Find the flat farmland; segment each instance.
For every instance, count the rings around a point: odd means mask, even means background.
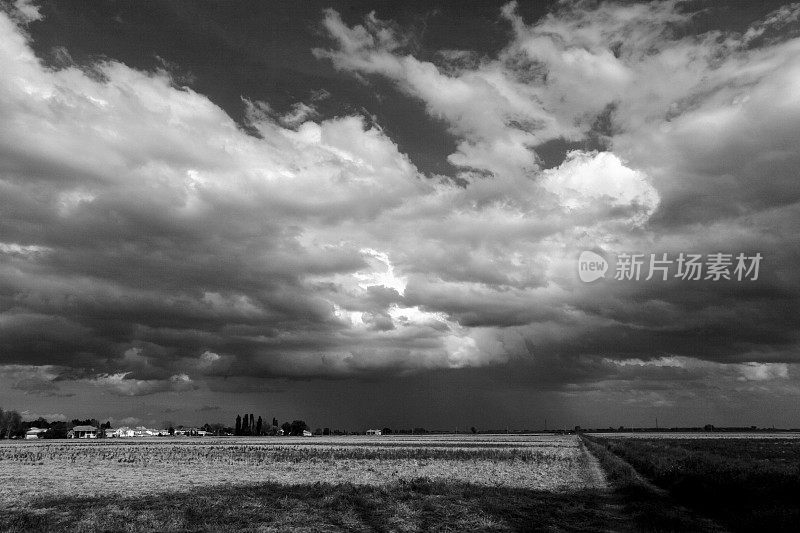
[[[143,439],[0,441],[0,504],[6,511],[1,529],[23,531],[78,529],[91,531],[122,530],[386,531],[498,531],[598,529],[624,520],[607,499],[607,482],[597,462],[576,435],[470,436],[368,437]]]
[[[796,497],[800,492],[800,441],[797,434],[783,433],[766,434],[760,433],[726,434],[715,433],[661,434],[597,434],[587,437],[587,445],[600,457],[613,482],[617,478],[628,478],[624,483],[637,485],[639,476],[666,492],[677,502],[714,519],[732,531],[751,532],[795,532],[800,524],[800,500]]]
[[[7,531],[252,531],[657,531],[720,531],[716,525],[683,508],[661,493],[627,490],[590,449],[608,450],[576,435],[476,435],[282,438],[164,438],[144,439],[0,441],[0,530]]]
[[[267,482],[282,484],[329,483],[379,486],[394,482],[420,479],[472,483],[490,486],[555,491],[585,488],[602,488],[605,484],[603,474],[575,436],[546,436],[519,437],[414,437],[250,438],[139,439],[0,441],[0,477],[11,482],[0,485],[0,497],[4,503],[23,503],[42,494],[56,496],[75,495],[92,496],[113,494],[133,496],[167,490],[186,491],[196,487]]]

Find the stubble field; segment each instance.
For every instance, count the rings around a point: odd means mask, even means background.
[[[590,448],[612,456],[604,447],[575,435],[488,435],[278,438],[113,439],[94,441],[0,441],[0,531],[15,531],[483,531],[716,531],[720,528],[686,510],[664,494],[647,490],[633,490],[610,473],[605,454],[598,460]]]
[[[163,491],[186,491],[199,487],[267,482],[292,485],[314,483],[346,484],[380,486],[394,482],[420,479],[481,484],[487,486],[556,491],[586,488],[603,488],[603,475],[575,436],[426,438],[388,437],[378,439],[359,437],[311,438],[200,438],[180,440],[170,438],[69,441],[0,441],[0,475],[11,483],[0,485],[0,498],[6,503],[23,503],[42,494],[53,496],[81,495],[88,496],[109,495],[134,496]]]
[[[282,438],[223,438],[77,441],[0,441],[0,503],[6,510],[2,529],[33,531],[70,529],[115,530],[395,531],[496,531],[594,529],[618,518],[604,499],[607,484],[600,467],[578,437],[569,435],[479,436]]]

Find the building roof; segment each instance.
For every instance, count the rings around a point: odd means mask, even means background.
[[[97,431],[98,428],[97,428],[93,426],[75,426],[74,428],[73,426],[73,431],[85,431],[83,432],[92,431]]]

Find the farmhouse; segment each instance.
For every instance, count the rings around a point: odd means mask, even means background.
[[[72,434],[70,438],[87,439],[94,439],[98,437],[98,428],[91,426],[75,426],[72,431]]]
[[[130,430],[130,436],[135,437],[147,437],[164,436],[169,435],[169,431],[165,429],[158,430],[156,429],[150,429],[143,426],[137,426],[134,430]]]
[[[308,430],[303,430],[302,436],[305,437],[310,437],[312,436],[312,432]]]
[[[112,436],[118,438],[128,438],[134,436],[134,430],[126,426],[125,426],[112,430]]]
[[[43,438],[45,433],[49,430],[45,429],[41,429],[36,427],[32,427],[25,433],[25,439],[36,439]]]
[[[119,428],[106,430],[106,436],[109,437],[121,438],[144,437],[165,436],[169,435],[169,431],[166,429],[150,429],[143,426],[139,426],[133,429],[126,426],[124,426]]]
[[[378,436],[382,435],[382,430],[380,429],[370,429],[366,431],[366,435],[373,435]]]

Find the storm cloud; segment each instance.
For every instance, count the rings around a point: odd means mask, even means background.
[[[73,394],[80,386],[123,397],[236,390],[239,379],[263,384],[282,379],[392,380],[427,374],[485,369],[504,384],[572,394],[633,389],[629,401],[674,406],[684,394],[706,394],[709,388],[797,395],[799,244],[800,45],[797,6],[782,7],[741,28],[697,29],[700,12],[670,1],[632,4],[559,2],[543,17],[528,21],[513,2],[497,8],[495,22],[505,28],[506,41],[490,52],[450,48],[422,54],[416,30],[372,12],[350,21],[334,8],[316,11],[317,41],[307,46],[310,58],[371,91],[387,85],[400,97],[421,104],[427,120],[444,126],[455,147],[443,156],[453,173],[427,171],[393,139],[392,127],[355,107],[346,113],[325,113],[323,102],[337,96],[319,88],[284,111],[253,95],[241,94],[237,119],[212,98],[193,89],[192,78],[171,62],[147,71],[109,57],[78,63],[63,49],[57,64],[35,53],[31,27],[48,21],[30,1],[0,12],[0,341],[0,380],[29,395]],[[759,253],[764,257],[758,280],[579,281],[576,260],[582,249],[606,254]],[[216,411],[222,401],[211,395],[199,411]],[[568,147],[557,161],[544,148],[555,144]]]

